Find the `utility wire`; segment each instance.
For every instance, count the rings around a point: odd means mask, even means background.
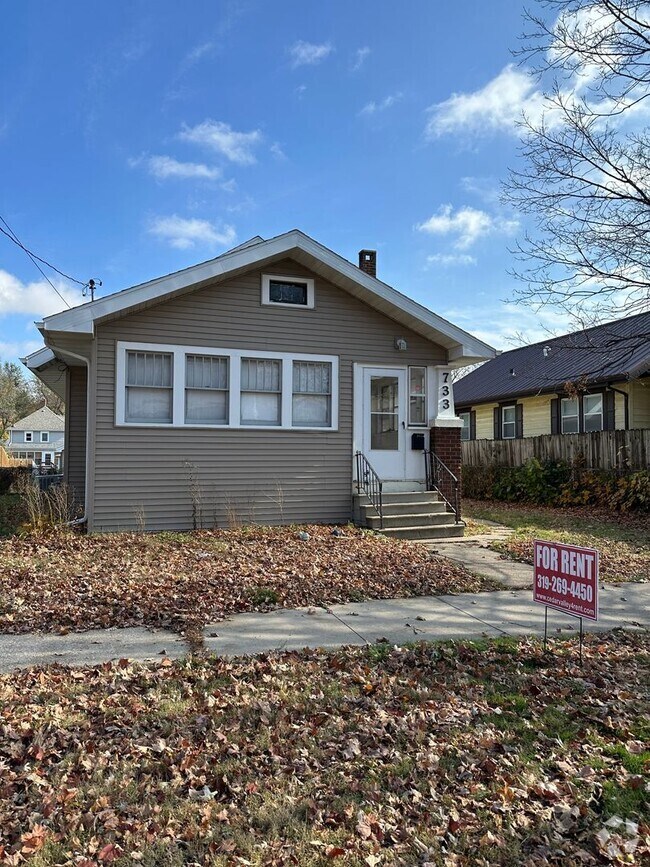
[[[82,286],[88,285],[67,275],[45,260],[38,256],[26,247],[19,239],[4,218],[0,214],[0,220],[6,227],[8,232],[0,226],[0,232],[10,239],[14,243],[25,252],[44,278],[62,301],[63,301],[69,309],[71,306],[40,266],[39,261],[65,278]]]

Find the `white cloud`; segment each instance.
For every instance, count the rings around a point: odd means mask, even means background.
[[[359,112],[361,115],[370,116],[380,112],[382,112],[392,107],[396,103],[402,99],[403,95],[400,91],[396,93],[389,95],[379,102],[373,101],[368,102]]]
[[[0,316],[15,314],[29,315],[37,319],[59,312],[67,308],[65,303],[59,298],[50,284],[43,280],[25,283],[5,270],[0,269]],[[53,280],[54,285],[72,307],[83,303],[80,288],[74,289],[58,280]]]
[[[279,161],[286,161],[287,157],[279,143],[275,142],[270,146],[270,151],[275,158]]]
[[[364,64],[366,60],[371,52],[371,50],[367,45],[356,50],[354,54],[354,60],[351,67],[351,71],[354,72],[358,71]]]
[[[260,130],[255,130],[248,132],[240,132],[235,130],[227,123],[221,121],[207,120],[193,127],[185,127],[179,135],[180,139],[211,149],[221,154],[232,162],[242,165],[255,164],[256,160],[253,149],[261,143],[263,137]]]
[[[289,54],[292,60],[292,67],[295,68],[306,65],[315,65],[321,62],[327,58],[333,50],[331,43],[322,43],[318,44],[300,40],[292,45],[289,49]]]
[[[451,236],[455,238],[454,247],[459,250],[467,249],[475,243],[479,238],[494,234],[511,234],[516,231],[519,225],[517,220],[494,216],[484,211],[467,206],[460,208],[454,212],[451,204],[441,205],[437,213],[424,222],[415,226],[419,231],[434,235]]]
[[[442,315],[493,347],[504,351],[519,346],[537,342],[575,330],[575,322],[566,312],[548,307],[535,311],[528,307],[508,301],[494,301],[484,305],[473,304],[441,311]]]
[[[460,254],[435,254],[427,256],[427,262],[431,265],[440,265],[444,267],[459,265],[475,265],[477,261],[475,257],[468,254]]]
[[[0,360],[5,359],[11,360],[22,358],[43,347],[43,340],[25,340],[23,341],[18,341],[4,342],[0,341]]]
[[[205,56],[211,53],[215,47],[215,43],[213,40],[209,40],[195,46],[194,48],[189,51],[184,60],[184,64],[189,66],[195,64]]]
[[[462,132],[476,134],[500,131],[515,133],[524,114],[537,123],[544,113],[545,101],[543,93],[537,88],[534,76],[510,64],[483,87],[473,92],[452,94],[448,99],[429,108],[430,116],[425,129],[426,138],[433,139],[445,134]]]
[[[169,178],[215,180],[219,178],[222,173],[220,168],[201,163],[187,162],[181,162],[171,157],[163,155],[155,155],[144,159],[148,172],[157,179],[164,180]],[[132,166],[138,166],[143,159],[130,160]]]
[[[299,85],[295,88],[295,92],[299,100],[300,99],[301,99],[307,89],[307,85],[302,84],[300,85]]]
[[[152,220],[148,228],[149,233],[169,243],[175,249],[187,249],[197,246],[228,246],[236,242],[236,233],[233,226],[225,224],[218,227],[206,220],[195,218],[185,219],[175,214],[167,217],[157,217]]]

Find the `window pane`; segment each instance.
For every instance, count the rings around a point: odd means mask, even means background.
[[[603,430],[603,417],[601,412],[595,413],[585,414],[584,419],[584,428],[585,432],[593,432]]]
[[[409,387],[410,391],[410,395],[425,395],[426,368],[422,367],[411,367],[409,370],[410,383]]]
[[[371,413],[371,449],[376,450],[398,450],[398,428],[397,426],[398,418],[397,414],[389,413]]]
[[[186,422],[193,422],[209,424],[226,424],[228,419],[228,392],[224,390],[194,389],[186,389]]]
[[[228,360],[224,357],[188,355],[186,359],[186,387],[191,388],[227,389],[228,385]]]
[[[242,391],[262,391],[279,392],[281,380],[281,363],[279,360],[253,359],[242,359],[241,374],[241,387]]]
[[[412,425],[419,425],[423,426],[426,424],[425,405],[425,396],[411,396],[409,404],[409,423]]]
[[[302,426],[327,427],[331,425],[330,417],[330,402],[331,398],[327,395],[311,395],[295,394],[293,397],[293,426]]]
[[[280,424],[280,394],[242,393],[241,398],[241,423],[246,424],[269,425],[276,425]]]
[[[170,388],[172,384],[172,355],[168,353],[162,353],[127,351],[127,374],[126,385]]]
[[[468,441],[470,438],[470,413],[461,413],[459,416],[463,422],[463,426],[461,429],[461,441]]]
[[[503,407],[502,414],[502,420],[504,427],[506,424],[515,423],[515,407],[513,406]]]
[[[578,399],[562,399],[561,404],[561,412],[562,416],[578,416]]]
[[[503,422],[502,436],[504,439],[515,438],[515,422]]]
[[[311,362],[304,362],[301,361],[293,363],[293,393],[314,394],[331,394],[331,363]]]
[[[276,303],[293,304],[306,306],[308,302],[307,284],[296,281],[269,280],[269,301]]]
[[[594,413],[602,413],[602,395],[585,395],[583,401],[584,410],[585,414]]]
[[[126,420],[133,422],[147,422],[172,423],[172,390],[160,388],[142,388],[128,387],[127,391],[126,410]]]
[[[579,433],[578,415],[574,416],[567,416],[562,418],[562,433]]]

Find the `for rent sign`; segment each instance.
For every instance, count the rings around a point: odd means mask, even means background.
[[[583,617],[594,620],[598,620],[598,554],[596,550],[536,540],[534,544],[534,601],[578,617]]]

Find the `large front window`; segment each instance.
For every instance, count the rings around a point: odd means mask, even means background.
[[[187,346],[117,342],[115,421],[117,425],[199,427],[334,430],[338,429],[338,357]]]

